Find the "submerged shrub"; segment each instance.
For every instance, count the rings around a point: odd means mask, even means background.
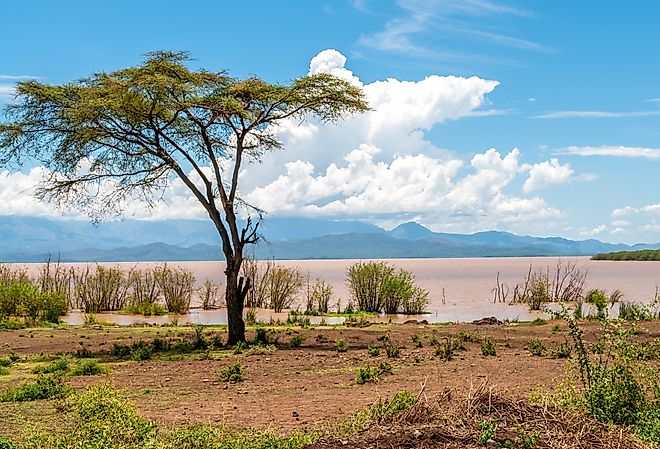
[[[351,302],[355,303],[359,311],[374,312],[383,312],[389,314],[395,314],[401,312],[408,314],[420,314],[428,304],[428,292],[415,284],[415,279],[411,272],[401,269],[397,271],[394,267],[383,261],[357,262],[349,267],[347,274],[348,287],[351,294]]]

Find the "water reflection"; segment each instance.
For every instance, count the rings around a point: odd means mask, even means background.
[[[372,323],[394,323],[401,324],[409,320],[425,320],[430,323],[459,322],[468,322],[486,317],[494,316],[500,320],[513,320],[528,321],[540,317],[547,317],[547,313],[539,312],[530,312],[526,305],[484,304],[480,307],[470,308],[449,306],[442,310],[436,310],[431,313],[420,315],[385,315],[370,316],[366,319]],[[102,313],[94,314],[96,320],[122,326],[135,325],[166,325],[170,324],[189,325],[195,324],[212,325],[220,325],[227,324],[227,309],[207,310],[200,310],[194,309],[183,315],[171,315],[153,316],[131,315],[116,313]],[[286,322],[289,312],[276,313],[268,309],[256,309],[257,322],[263,323]],[[323,324],[334,325],[344,324],[346,317],[308,316],[311,325]],[[71,312],[62,318],[64,323],[72,325],[81,325],[85,323],[86,314],[82,312]]]

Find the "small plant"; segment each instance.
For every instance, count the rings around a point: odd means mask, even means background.
[[[355,380],[356,384],[360,385],[371,382],[375,382],[379,380],[378,373],[378,368],[369,366],[360,367],[357,373]]]
[[[219,376],[220,380],[225,382],[236,383],[244,381],[244,369],[240,362],[236,362],[220,371]]]
[[[380,355],[380,351],[381,351],[379,346],[375,344],[370,344],[368,347],[368,354],[372,357],[376,357]]]
[[[496,356],[496,345],[494,341],[490,338],[488,337],[483,340],[482,339],[481,345],[482,355],[485,356]]]
[[[289,345],[291,347],[296,348],[301,346],[303,341],[304,341],[304,337],[302,334],[296,333],[291,339]]]
[[[397,345],[387,345],[386,348],[386,353],[388,358],[398,358],[400,355],[400,347]]]
[[[530,325],[535,326],[539,326],[547,324],[547,322],[545,319],[541,318],[535,318],[534,320],[530,322]]]
[[[382,334],[378,336],[377,337],[377,341],[382,342],[389,342],[390,340],[390,336],[387,334]]]
[[[12,360],[8,357],[3,357],[1,358],[0,359],[0,367],[9,367],[13,364]]]
[[[192,344],[193,349],[198,350],[204,350],[208,348],[210,344],[206,338],[204,334],[204,326],[198,324],[193,326],[194,334]]]
[[[422,337],[416,334],[415,334],[411,336],[411,338],[412,340],[415,348],[422,348],[423,346],[423,342]]]
[[[461,342],[480,342],[481,340],[481,335],[476,331],[472,332],[464,331],[459,331],[457,335],[457,339]]]
[[[538,356],[539,357],[543,356],[544,353],[546,349],[545,343],[542,340],[538,339],[533,339],[529,341],[528,340],[527,347],[528,351],[534,356]]]
[[[449,338],[446,338],[437,346],[435,352],[435,356],[445,361],[449,361],[453,359],[455,349],[453,341]]]
[[[359,368],[359,369],[356,375],[356,384],[360,385],[371,382],[375,382],[379,381],[381,376],[387,374],[392,374],[392,366],[385,362],[381,362],[377,367],[373,367],[369,365]]]
[[[148,346],[142,341],[137,341],[132,344],[130,348],[130,358],[135,361],[141,361],[150,360],[152,357],[152,349]]]
[[[552,334],[556,334],[560,332],[561,330],[561,326],[558,324],[554,324],[551,330]]]
[[[247,349],[247,344],[243,341],[238,341],[235,345],[233,349],[233,353],[236,355],[240,354],[244,351],[243,350]]]
[[[479,440],[479,444],[486,445],[489,440],[494,440],[495,438],[496,430],[497,426],[495,420],[488,420],[479,422],[480,433]]]
[[[336,342],[336,348],[337,352],[343,353],[348,351],[348,347],[344,340],[342,339],[337,339]]]
[[[108,369],[104,366],[100,364],[95,360],[88,359],[81,362],[70,372],[71,376],[82,376],[103,375],[108,373]]]
[[[17,444],[13,441],[3,437],[0,437],[0,449],[17,449]]]
[[[77,349],[74,355],[77,358],[82,359],[87,358],[91,358],[94,356],[93,355],[92,351],[85,347],[82,347]]]
[[[246,310],[244,320],[246,325],[251,326],[255,325],[257,322],[257,310],[254,308],[250,308]]]
[[[521,428],[518,437],[523,449],[537,449],[539,444],[540,438],[539,431],[532,434],[527,433],[524,429]]]
[[[2,376],[9,375],[10,373],[9,369],[8,369],[5,367],[0,366],[0,376]]]
[[[571,356],[571,350],[570,345],[566,342],[560,344],[553,350],[552,355],[553,358],[562,359],[570,358]]]
[[[268,332],[265,328],[258,327],[255,331],[255,337],[253,343],[259,345],[265,345],[269,344],[269,339]]]

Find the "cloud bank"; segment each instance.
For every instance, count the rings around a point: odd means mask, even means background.
[[[575,178],[573,168],[554,159],[526,164],[517,148],[503,154],[493,148],[461,156],[437,146],[426,137],[428,131],[449,121],[489,114],[487,95],[498,86],[499,82],[480,78],[431,75],[417,81],[400,80],[393,78],[365,83],[346,67],[346,57],[336,50],[329,49],[321,52],[310,61],[309,74],[330,73],[362,88],[372,110],[335,124],[324,124],[314,119],[282,122],[276,130],[286,151],[271,152],[260,163],[247,165],[241,174],[241,194],[245,200],[271,214],[367,219],[380,224],[395,223],[413,219],[437,229],[467,231],[499,228],[533,222],[547,224],[547,219],[561,216],[562,212],[545,201],[537,192],[568,183]],[[3,173],[0,177],[0,215],[58,215],[56,211],[32,198],[32,191],[46,171],[38,167],[26,173]],[[205,214],[180,180],[171,180],[162,201],[151,211],[136,203],[126,205],[126,217],[149,219],[180,218],[205,218]]]

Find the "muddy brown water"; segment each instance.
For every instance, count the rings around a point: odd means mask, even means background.
[[[526,275],[531,264],[533,270],[550,267],[551,271],[559,259],[554,257],[527,258],[512,258],[415,259],[403,259],[387,260],[393,265],[411,271],[415,276],[418,284],[429,291],[428,313],[422,317],[430,322],[465,322],[488,316],[494,316],[500,319],[515,319],[526,320],[536,318],[538,314],[530,313],[525,305],[510,305],[493,302],[493,291],[498,273],[500,281],[512,287]],[[586,288],[601,288],[607,291],[618,289],[624,293],[624,299],[647,302],[651,299],[660,283],[660,262],[614,261],[594,261],[586,257],[565,257],[560,260],[564,263],[576,263],[580,268],[588,270]],[[339,298],[344,305],[350,296],[346,283],[346,270],[356,260],[295,260],[277,262],[286,266],[297,267],[309,274],[311,279],[321,279],[332,285],[334,293],[333,303]],[[210,324],[226,324],[226,311],[221,309],[210,311],[192,310],[187,314],[175,318],[170,316],[152,317],[131,316],[114,314],[98,314],[97,319],[125,325],[144,322],[162,325],[176,319],[181,324],[195,323]],[[195,274],[199,285],[208,280],[219,284],[223,283],[224,262],[171,262],[167,265],[188,268]],[[154,267],[157,263],[140,262],[136,263],[102,263],[107,266],[117,266],[127,270]],[[286,320],[287,313],[275,314],[267,310],[258,310],[258,319],[263,321]],[[65,321],[71,324],[78,324],[84,321],[84,314],[75,312],[65,316]],[[379,317],[370,321],[378,320],[400,322],[410,318],[403,315]],[[41,264],[25,264],[30,272],[36,272]],[[340,323],[343,318],[324,318],[328,324]],[[87,264],[69,264],[75,267],[83,267]],[[320,318],[311,320],[317,322]]]

